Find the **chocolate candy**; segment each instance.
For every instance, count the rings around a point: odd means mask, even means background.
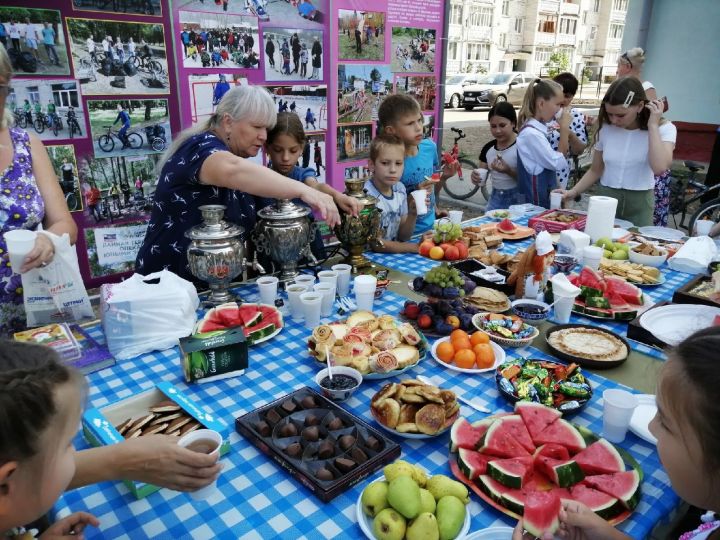
[[[292,422],[288,422],[279,428],[278,433],[281,437],[289,437],[297,435],[297,428]]]
[[[297,406],[292,399],[287,399],[289,400],[285,400],[280,407],[284,410],[283,411],[289,414],[293,413],[297,408]]]
[[[301,405],[304,409],[308,409],[315,408],[317,405],[315,400],[313,396],[306,396],[300,401]]]
[[[317,426],[312,426],[305,428],[302,432],[302,437],[306,440],[310,442],[314,442],[318,440],[319,436],[319,430]]]
[[[325,468],[320,468],[316,473],[316,477],[321,480],[327,481],[335,479],[331,471]]]
[[[275,426],[282,418],[278,412],[274,409],[271,409],[266,415],[265,419],[271,426]]]
[[[350,454],[352,458],[355,462],[359,464],[363,463],[369,459],[366,453],[358,447],[352,449]]]
[[[351,470],[357,465],[355,461],[345,458],[338,458],[333,461],[338,470],[344,474],[349,472]]]
[[[340,448],[344,451],[346,451],[351,447],[352,447],[356,440],[354,436],[350,435],[343,435],[339,440],[339,444]]]
[[[378,439],[371,435],[369,436],[368,436],[365,442],[365,446],[366,446],[370,449],[375,451],[379,451],[381,448],[381,443]]]
[[[321,421],[321,419],[314,415],[309,415],[305,418],[304,423],[305,426],[310,426],[319,425]]]
[[[336,417],[328,423],[327,428],[330,430],[337,430],[341,429],[345,426],[344,425],[342,421],[339,417]]]
[[[291,457],[296,458],[294,457],[299,457],[302,453],[302,446],[298,443],[297,442],[290,444],[285,450],[285,452]]]
[[[327,459],[335,455],[335,448],[333,443],[329,440],[325,440],[319,445],[318,452],[318,457],[321,459]]]

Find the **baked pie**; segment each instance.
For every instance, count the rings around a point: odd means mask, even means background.
[[[628,349],[624,342],[612,335],[596,328],[567,328],[551,333],[548,339],[549,344],[560,352],[583,359],[599,361],[619,361],[625,359],[628,354]]]

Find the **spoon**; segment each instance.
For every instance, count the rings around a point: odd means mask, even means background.
[[[454,392],[457,400],[474,409],[480,412],[488,414],[491,413],[491,410],[461,396],[458,392]],[[432,380],[426,377],[418,375],[414,378],[426,384],[437,386]]]
[[[331,381],[333,380],[332,363],[331,361],[329,348],[326,344],[325,348],[326,352],[327,367],[328,371],[328,375]]]

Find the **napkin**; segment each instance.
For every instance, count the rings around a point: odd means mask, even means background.
[[[710,263],[717,254],[718,248],[710,237],[704,236],[689,238],[682,247],[677,251],[675,255],[668,260],[668,264],[671,269],[681,272],[696,274],[705,274]]]

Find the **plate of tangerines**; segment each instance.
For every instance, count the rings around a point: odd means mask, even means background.
[[[490,372],[494,370],[505,361],[505,351],[497,344],[489,340],[487,335],[478,331],[471,334],[457,328],[449,336],[436,340],[432,347],[431,355],[439,364],[454,371],[470,374],[476,374]]]

